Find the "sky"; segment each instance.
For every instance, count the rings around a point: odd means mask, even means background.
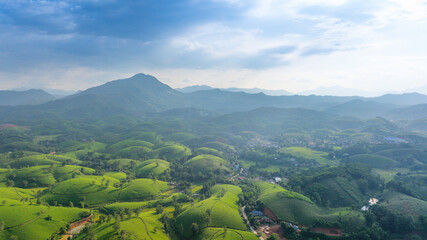
[[[161,81],[175,88],[193,85],[206,85],[223,88],[227,87],[281,89],[296,93],[319,88],[333,90],[340,96],[340,90],[361,95],[374,95],[387,92],[402,92],[415,91],[427,93],[427,20],[427,0],[247,0],[75,0],[71,1],[21,0],[0,0],[0,89],[9,89],[22,87],[81,90],[116,79],[125,78],[141,72],[155,76]]]

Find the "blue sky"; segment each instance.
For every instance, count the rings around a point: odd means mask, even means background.
[[[115,79],[127,77],[139,72],[151,74],[173,87],[203,84],[219,87],[257,87],[271,89],[285,89],[292,92],[299,92],[320,87],[339,86],[363,90],[367,95],[389,91],[424,90],[420,87],[427,86],[427,7],[427,0],[378,0],[374,1],[332,0],[147,0],[140,1],[114,0],[98,0],[50,1],[0,0],[0,89],[20,87],[40,87],[73,90],[83,89]]]

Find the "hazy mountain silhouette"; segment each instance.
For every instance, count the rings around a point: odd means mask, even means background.
[[[35,105],[44,103],[55,99],[55,97],[44,91],[39,89],[29,89],[31,90],[21,91],[14,91],[10,90],[0,91],[0,105],[3,106],[7,106],[28,105]]]
[[[82,118],[99,119],[120,115],[143,116],[166,116],[184,118],[188,119],[209,116],[217,116],[222,114],[251,111],[260,108],[271,107],[284,109],[289,108],[302,108],[330,114],[337,116],[352,116],[360,118],[367,118],[379,116],[402,117],[395,110],[417,104],[425,103],[427,96],[415,93],[407,94],[395,94],[374,98],[325,96],[270,96],[263,93],[252,94],[248,93],[227,91],[216,89],[196,91],[189,93],[182,93],[162,83],[152,76],[143,74],[137,74],[131,78],[116,80],[86,90],[67,97],[35,106],[5,107],[0,108],[0,120],[55,118]],[[424,116],[415,113],[407,116]],[[31,103],[37,103],[33,99]],[[50,100],[54,97],[50,96]]]

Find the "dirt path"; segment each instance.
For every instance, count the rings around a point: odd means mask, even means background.
[[[315,227],[317,228],[312,228],[311,231],[319,233],[322,233],[328,236],[342,236],[343,234],[343,233],[342,229],[338,228],[325,228]]]
[[[72,238],[73,235],[79,234],[84,227],[86,223],[90,221],[94,215],[92,213],[90,216],[86,218],[75,222],[70,224],[70,230],[60,239],[63,240],[67,240],[69,236],[70,237]]]
[[[250,223],[245,212],[246,205],[245,207],[244,205],[241,209],[242,214],[245,219],[247,224],[250,228],[250,229],[254,234],[258,236],[258,234],[253,228],[250,224]],[[259,236],[259,239],[264,240],[262,236]]]
[[[147,234],[151,240],[153,240],[153,239],[149,233],[148,228],[146,224],[141,217],[138,217],[142,222],[143,223]]]

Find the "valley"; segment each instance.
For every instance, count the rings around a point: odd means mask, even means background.
[[[138,74],[128,79],[116,80],[67,97],[35,105],[0,106],[0,239],[172,239],[218,240],[229,239],[269,240],[274,239],[422,239],[427,237],[427,95],[390,95],[374,98],[319,96],[272,96],[210,89],[184,93],[171,88],[150,75]],[[369,205],[370,198],[378,198],[378,203]]]

